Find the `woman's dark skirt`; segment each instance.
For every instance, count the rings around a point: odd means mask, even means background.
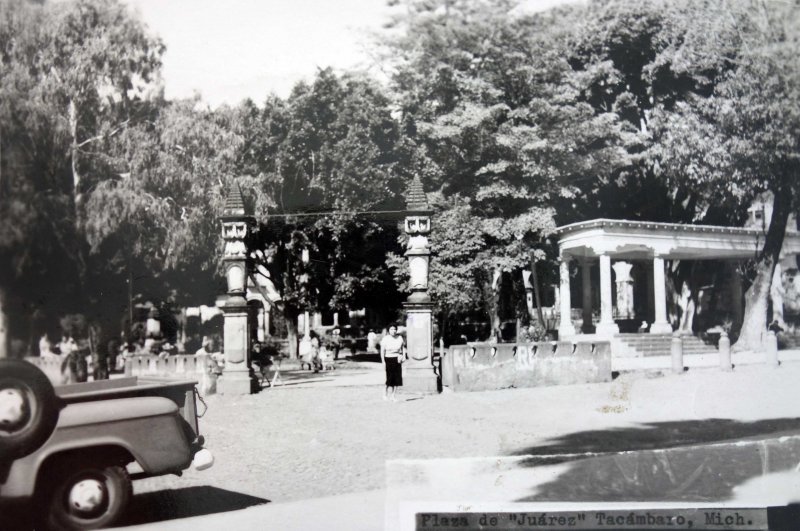
[[[386,386],[395,387],[403,386],[402,377],[402,365],[396,357],[385,357],[386,381]]]

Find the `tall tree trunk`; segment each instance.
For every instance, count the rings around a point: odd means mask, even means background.
[[[0,285],[0,359],[10,357],[10,342],[8,322],[7,294],[4,287]]]
[[[742,326],[738,340],[734,346],[735,350],[762,350],[767,327],[768,298],[776,265],[779,259],[792,202],[792,193],[790,185],[784,185],[774,191],[773,210],[769,228],[767,232],[763,249],[758,256],[756,266],[756,275],[752,284],[745,293],[745,310]]]
[[[78,167],[78,118],[77,107],[74,100],[70,100],[68,108],[68,116],[71,138],[70,152],[72,176],[72,183],[74,199],[76,208],[79,202],[79,188],[81,178]]]
[[[531,252],[531,276],[530,281],[533,287],[536,306],[537,316],[539,322],[543,330],[547,329],[543,316],[541,298],[539,286],[538,275],[536,267],[536,261],[535,254]]]
[[[499,313],[500,293],[500,281],[501,271],[496,268],[493,272],[492,282],[484,284],[483,292],[490,325],[490,335],[489,340],[502,341],[500,328],[501,322]]]

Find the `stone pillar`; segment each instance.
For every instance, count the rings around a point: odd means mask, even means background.
[[[558,331],[559,335],[559,340],[569,337],[574,336],[576,332],[575,328],[571,321],[571,306],[570,277],[569,264],[571,257],[567,255],[562,255],[560,265],[560,322]]]
[[[622,261],[618,261],[612,266],[614,270],[617,289],[617,317],[620,319],[634,319],[634,305],[633,280],[630,274],[632,266],[632,264]]]
[[[597,327],[597,334],[603,337],[610,337],[620,332],[614,320],[613,313],[611,265],[611,257],[605,253],[599,256],[600,274],[600,286],[601,304],[600,321]]]
[[[588,258],[584,258],[581,262],[582,286],[582,332],[589,334],[595,331],[594,325],[592,321],[593,314],[591,276],[591,263]]]
[[[338,327],[339,325],[339,315],[338,310],[335,310],[333,314],[333,325],[334,327]]]
[[[431,213],[419,176],[415,176],[407,193],[406,204],[405,231],[410,237],[405,255],[409,260],[410,278],[409,285],[411,292],[404,306],[407,315],[406,326],[406,339],[408,355],[408,361],[403,364],[404,380],[402,390],[417,393],[433,394],[439,392],[439,380],[433,364],[433,341],[432,304],[428,291],[428,268],[430,256],[427,237],[431,229],[430,217]]]
[[[770,329],[767,333],[765,345],[766,365],[772,367],[777,367],[780,365],[778,353],[778,345],[776,333]]]
[[[654,295],[655,319],[650,328],[650,333],[659,334],[668,334],[672,333],[672,328],[670,324],[667,320],[666,293],[666,286],[664,262],[664,258],[655,254],[653,261],[653,273]]]
[[[255,387],[256,381],[250,366],[250,331],[249,320],[250,314],[245,296],[249,264],[247,258],[247,242],[254,218],[246,213],[238,184],[234,184],[230,189],[220,219],[222,223],[222,235],[225,242],[223,257],[223,265],[227,283],[228,298],[222,308],[224,316],[224,354],[225,358],[224,371],[217,384],[217,389],[220,394],[242,395],[251,393]]]
[[[718,347],[719,353],[719,365],[721,370],[726,371],[732,371],[731,352],[731,347],[730,340],[727,333],[724,330],[721,334]]]

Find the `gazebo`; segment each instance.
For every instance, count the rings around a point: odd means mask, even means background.
[[[559,338],[567,338],[576,335],[576,329],[572,321],[569,263],[576,259],[581,265],[582,285],[583,330],[587,331],[592,325],[592,303],[590,267],[599,262],[600,300],[600,319],[595,331],[598,336],[611,337],[620,332],[614,317],[614,302],[612,298],[612,268],[615,272],[617,287],[617,315],[633,319],[633,282],[630,273],[633,261],[645,261],[653,265],[648,268],[648,284],[652,283],[652,301],[655,317],[648,331],[653,334],[669,334],[673,329],[667,318],[667,307],[665,273],[665,260],[742,260],[755,257],[764,245],[765,231],[760,229],[702,225],[692,225],[607,219],[597,219],[563,226],[556,229],[560,259],[560,313]],[[787,232],[783,246],[783,255],[800,255],[800,233]]]

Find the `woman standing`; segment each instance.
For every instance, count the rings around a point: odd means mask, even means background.
[[[397,326],[391,325],[388,331],[388,335],[384,336],[380,343],[380,347],[381,359],[386,371],[386,384],[384,396],[384,400],[389,400],[396,401],[395,394],[397,387],[402,386],[402,368],[401,364],[405,355],[404,351],[405,347],[403,338],[397,334]]]

